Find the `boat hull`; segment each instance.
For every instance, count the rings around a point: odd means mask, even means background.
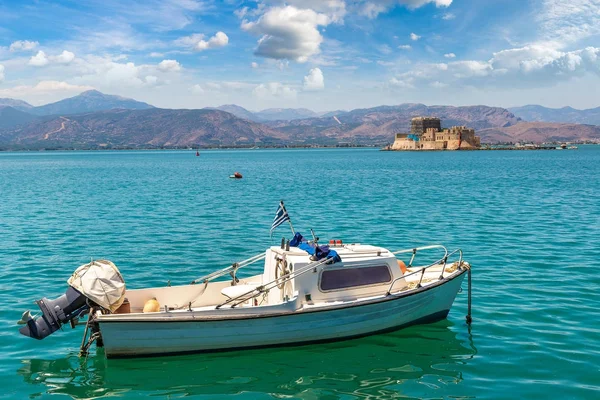
[[[106,356],[110,358],[152,356],[279,346],[297,345],[342,340],[395,330],[411,325],[436,321],[446,317],[464,279],[464,271],[450,279],[401,295],[392,295],[372,301],[362,301],[350,305],[323,307],[303,307],[296,311],[269,315],[257,315],[218,319],[212,318],[206,319],[198,318],[182,320],[177,319],[150,321],[139,320],[121,321],[99,321]]]

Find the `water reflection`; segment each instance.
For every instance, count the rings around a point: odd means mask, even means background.
[[[40,385],[40,394],[64,393],[74,398],[94,398],[109,395],[141,396],[146,395],[177,397],[190,396],[239,395],[243,397],[330,398],[347,398],[378,399],[402,396],[419,397],[434,390],[437,396],[443,396],[446,388],[456,396],[457,386],[462,380],[462,366],[477,353],[465,325],[456,326],[447,320],[433,324],[413,327],[398,332],[331,344],[289,348],[169,357],[121,360],[106,360],[100,352],[84,361],[75,355],[55,360],[23,360],[18,372],[28,384]]]

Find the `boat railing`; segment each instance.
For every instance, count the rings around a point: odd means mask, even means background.
[[[317,268],[323,265],[331,263],[332,259],[323,259],[308,264],[297,270],[293,270],[277,278],[237,296],[230,298],[216,306],[216,310],[229,304],[233,308],[262,294],[268,293],[268,291],[308,272],[316,272]],[[404,275],[394,280],[390,285],[388,292],[390,295],[393,287],[396,282],[401,279],[415,274],[422,273],[417,287],[421,287],[424,274],[426,269],[438,265],[443,265],[439,279],[444,279],[444,273],[448,258],[459,252],[459,265],[462,265],[462,250],[458,249],[449,253],[446,247],[439,245],[431,245],[416,248],[405,249],[392,252],[393,255],[408,253],[412,253],[411,259],[407,267],[411,267],[418,252],[435,249],[442,249],[444,253],[443,257],[420,269]],[[224,269],[195,280],[199,282],[203,281],[208,282],[209,279],[213,279],[231,272],[237,271],[237,269],[250,264],[264,258],[265,254],[261,254],[239,263],[237,268],[235,264]]]
[[[236,262],[229,266],[220,270],[215,271],[211,273],[196,279],[189,284],[195,284],[200,282],[204,283],[208,283],[208,282],[225,275],[230,274],[234,282],[237,283],[238,281],[236,274],[239,269],[245,267],[254,263],[262,260],[266,257],[266,253],[261,253],[240,262]]]
[[[305,266],[287,273],[278,278],[252,289],[247,292],[235,297],[233,297],[216,306],[216,310],[223,306],[231,304],[231,309],[247,301],[267,292],[272,289],[308,272],[312,271],[316,271],[316,268],[332,262],[332,259],[328,258],[309,263]]]
[[[431,246],[427,246],[420,248],[411,249],[394,252],[393,254],[397,254],[413,252],[413,255],[407,268],[411,268],[415,258],[417,251],[438,248],[444,248],[444,256],[441,258],[412,272],[406,273],[392,281],[387,293],[388,295],[393,294],[392,292],[394,284],[398,281],[413,275],[420,274],[419,281],[416,286],[418,288],[422,287],[423,278],[426,270],[436,266],[442,266],[440,275],[438,280],[444,280],[444,275],[449,258],[457,254],[458,254],[458,265],[459,267],[463,265],[463,253],[461,249],[457,249],[450,252],[443,246],[439,245],[435,245]]]

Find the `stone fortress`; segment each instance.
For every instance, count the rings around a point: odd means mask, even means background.
[[[480,137],[475,136],[475,130],[462,126],[454,126],[448,129],[441,129],[441,119],[433,117],[416,117],[411,119],[411,129],[410,133],[397,133],[394,142],[389,149],[402,151],[405,150],[472,150],[480,148]]]

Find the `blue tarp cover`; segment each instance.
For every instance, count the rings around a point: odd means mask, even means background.
[[[307,252],[311,255],[315,256],[316,260],[321,260],[325,258],[329,259],[333,259],[334,263],[342,261],[340,257],[336,251],[332,250],[326,245],[316,246],[313,244],[309,244],[298,231],[290,242],[290,246],[298,248]]]

